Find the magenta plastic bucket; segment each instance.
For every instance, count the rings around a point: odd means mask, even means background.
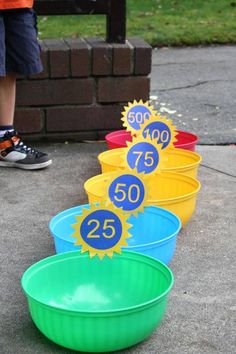
[[[124,130],[119,130],[110,133],[105,136],[105,139],[107,143],[109,149],[113,149],[117,148],[126,147],[128,142],[132,141],[132,138],[131,133]],[[176,135],[177,140],[174,144],[176,148],[180,148],[192,151],[195,151],[195,148],[198,140],[198,136],[192,133],[183,131],[177,130],[178,134]]]
[[[192,151],[195,151],[196,145],[198,141],[198,136],[192,133],[184,131],[177,130],[178,133],[176,137],[177,141],[174,144],[176,148],[179,148]]]
[[[132,137],[130,133],[124,130],[119,130],[107,134],[105,137],[105,139],[109,149],[113,149],[118,148],[125,147],[127,146],[127,142],[132,141]]]

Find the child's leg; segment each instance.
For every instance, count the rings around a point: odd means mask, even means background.
[[[7,76],[5,77],[0,77],[0,129],[1,131],[1,126],[12,126],[13,122],[15,106],[16,84],[16,75],[14,74],[7,74]]]
[[[29,75],[39,73],[42,69],[42,65],[40,59],[40,52],[37,39],[36,18],[33,10],[29,9],[20,9],[18,10],[0,11],[0,95],[0,167],[16,167],[29,170],[43,168],[51,164],[51,161],[47,154],[41,152],[26,145],[14,130],[13,125],[14,110],[15,106],[16,84],[16,75],[11,73],[17,73],[23,75]]]
[[[5,34],[4,11],[1,11],[0,14],[0,139],[4,136],[7,131],[12,131],[13,129],[14,112],[15,108],[16,84],[16,74],[12,73],[6,73],[6,57]]]

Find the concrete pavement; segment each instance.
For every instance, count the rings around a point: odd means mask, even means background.
[[[139,345],[123,352],[129,354],[144,353],[157,354],[203,354],[218,353],[233,354],[235,349],[235,261],[236,205],[235,201],[236,187],[236,158],[234,146],[215,147],[199,146],[198,151],[205,157],[199,175],[202,185],[195,214],[185,229],[181,231],[177,243],[177,247],[174,259],[170,265],[175,275],[175,286],[170,294],[167,312],[163,322],[150,339]],[[1,201],[0,207],[1,215],[0,260],[1,264],[0,318],[0,347],[2,353],[33,353],[67,353],[71,352],[52,343],[39,333],[29,317],[27,305],[20,286],[20,279],[26,268],[35,262],[54,253],[53,242],[48,229],[48,223],[51,217],[60,211],[76,205],[86,203],[87,199],[83,187],[84,180],[100,172],[96,157],[98,153],[106,148],[104,144],[55,144],[50,146],[41,146],[53,156],[54,163],[49,169],[36,172],[13,171],[9,169],[0,169]]]
[[[170,111],[178,111],[172,115],[177,127],[181,130],[185,130],[194,132],[199,135],[201,144],[223,144],[236,143],[236,46],[211,46],[213,47],[193,48],[169,48],[155,49],[153,52],[153,62],[151,78],[151,94],[158,97],[157,102],[159,103],[156,108],[165,108]]]

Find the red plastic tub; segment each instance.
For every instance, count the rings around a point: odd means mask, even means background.
[[[107,143],[109,149],[113,149],[117,148],[126,147],[128,141],[132,141],[132,138],[131,133],[124,130],[119,130],[110,133],[105,136],[105,139]],[[174,143],[174,144],[176,148],[180,148],[192,151],[195,151],[196,144],[198,140],[198,136],[194,134],[188,132],[177,130],[178,133],[176,137],[178,141]]]

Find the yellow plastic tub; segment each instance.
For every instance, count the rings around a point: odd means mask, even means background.
[[[190,177],[197,178],[198,168],[200,164],[202,159],[200,155],[195,152],[190,151],[182,149],[173,148],[166,152],[166,160],[163,167],[163,172],[170,172],[181,173]],[[98,159],[101,166],[102,173],[105,173],[119,170],[124,168],[124,155],[128,148],[121,148],[117,149],[110,150],[103,152],[98,155]]]
[[[196,205],[197,194],[201,186],[199,181],[191,177],[177,173],[164,172],[160,174],[152,174],[148,177],[148,181],[151,198],[147,201],[147,205],[159,206],[168,210],[174,213],[181,219],[182,225],[185,225],[190,219],[195,209]],[[108,188],[109,179],[115,174],[111,172],[109,173],[101,174],[93,177],[87,180],[84,185],[85,190],[88,195],[89,203],[105,201]]]

